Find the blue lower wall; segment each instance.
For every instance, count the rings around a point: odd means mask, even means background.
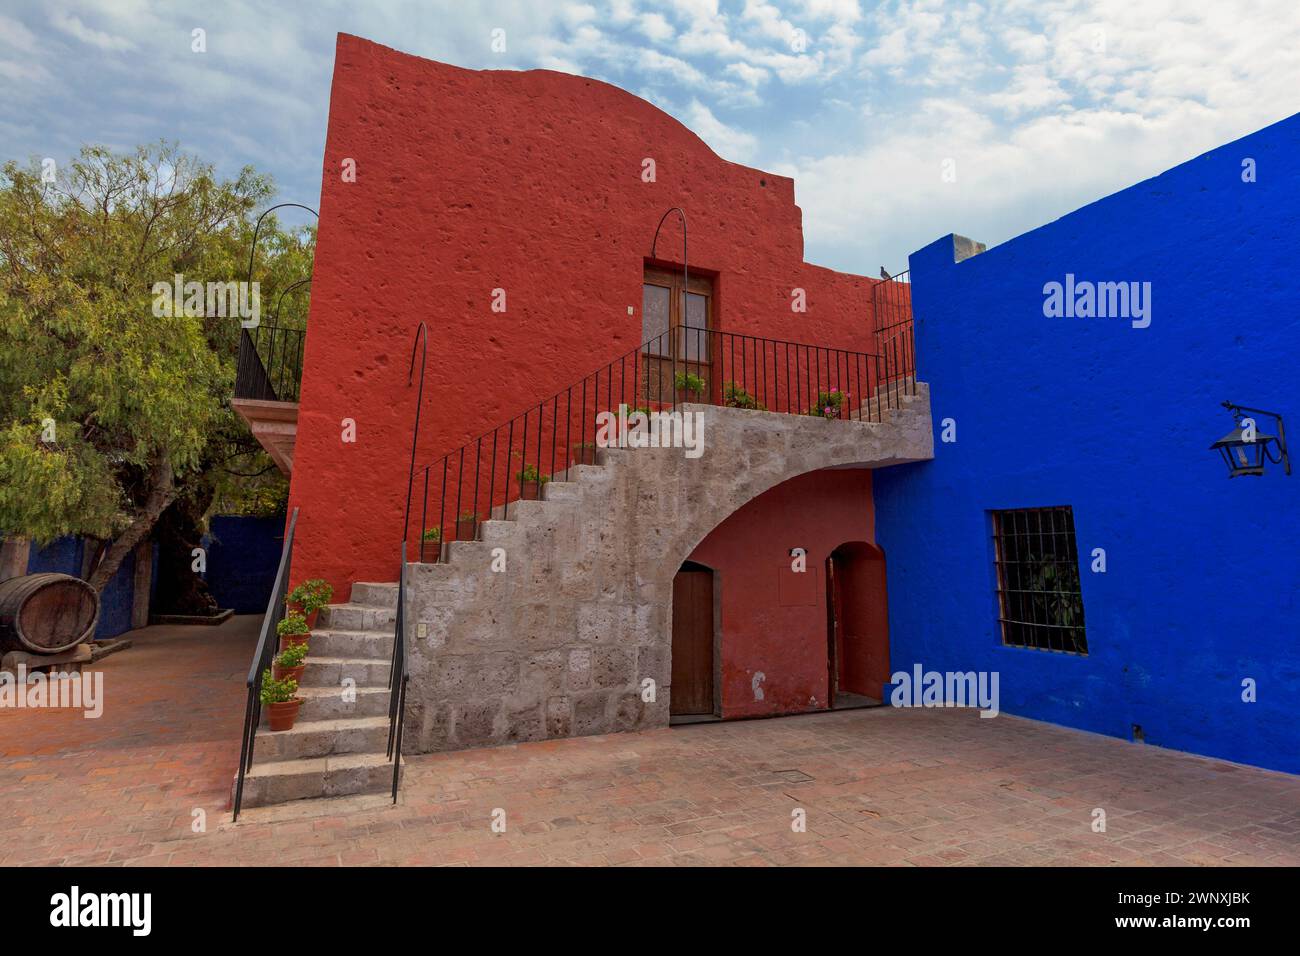
[[[207,551],[207,569],[205,579],[220,608],[233,608],[239,614],[265,612],[271,593],[283,545],[285,522],[283,516],[270,518],[219,516],[210,521],[210,534],[204,537],[203,544]]]
[[[911,256],[918,367],[930,386],[935,423],[955,419],[956,443],[936,442],[934,461],[875,472],[877,538],[888,556],[892,669],[998,670],[1002,711],[1129,739],[1140,724],[1147,743],[1298,773],[1300,768],[1300,461],[1300,310],[1297,306],[1297,239],[1300,235],[1300,118],[1293,117],[958,264],[950,236]],[[1002,646],[997,616],[990,509],[1072,505],[1076,527],[1089,654],[1078,656]],[[1209,444],[1233,428],[1223,401],[1280,411],[1292,429],[1298,468],[1290,478],[1271,465],[1264,476],[1232,478]],[[1085,280],[1151,282],[1151,325],[1140,329],[1124,318],[1048,318],[1044,314],[1045,285],[1071,274]],[[1106,573],[1089,571],[1093,548],[1106,551]],[[1244,160],[1253,160],[1257,181],[1242,181]],[[1244,680],[1256,685],[1257,702],[1243,701]]]
[[[100,615],[95,632],[95,639],[101,640],[117,636],[131,629],[131,613],[134,591],[135,555],[130,552],[101,595]],[[27,573],[57,572],[80,577],[85,545],[84,538],[63,537],[40,549],[33,549],[29,558]]]

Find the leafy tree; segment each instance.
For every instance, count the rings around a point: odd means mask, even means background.
[[[233,180],[218,180],[210,166],[164,142],[121,156],[101,147],[87,147],[49,182],[36,164],[24,169],[11,161],[0,174],[0,528],[45,543],[61,535],[82,534],[109,542],[89,582],[101,591],[136,544],[148,537],[165,511],[181,511],[190,525],[203,519],[213,502],[267,509],[284,500],[284,482],[230,407],[240,329],[238,315],[155,315],[155,283],[243,281],[256,211],[269,203],[274,191],[269,179],[246,167]],[[269,216],[262,229],[255,272],[267,308],[287,286],[310,274],[315,230],[285,231]],[[281,323],[304,327],[307,296],[287,296]]]

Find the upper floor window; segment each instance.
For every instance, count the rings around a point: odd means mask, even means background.
[[[1069,506],[992,511],[1000,616],[1003,644],[1081,654],[1087,653],[1079,564],[1072,510]]]

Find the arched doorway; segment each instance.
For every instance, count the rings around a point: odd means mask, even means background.
[[[704,565],[689,561],[682,564],[673,582],[670,708],[670,719],[679,722],[714,718],[718,712],[718,696],[716,639],[720,631],[716,626],[717,591],[714,571]]]
[[[831,709],[879,704],[890,678],[887,599],[884,553],[879,547],[863,542],[848,542],[834,549],[826,560],[828,693]]]

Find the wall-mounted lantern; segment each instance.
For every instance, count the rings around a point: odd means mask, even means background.
[[[1229,478],[1241,475],[1263,476],[1266,461],[1285,465],[1285,474],[1290,475],[1291,470],[1282,417],[1277,413],[1240,406],[1226,401],[1221,404],[1232,413],[1237,427],[1226,436],[1212,444],[1210,448],[1219,451],[1229,470]],[[1266,415],[1276,420],[1277,436],[1259,431],[1252,415]],[[1270,443],[1275,443],[1275,449],[1270,449]]]

